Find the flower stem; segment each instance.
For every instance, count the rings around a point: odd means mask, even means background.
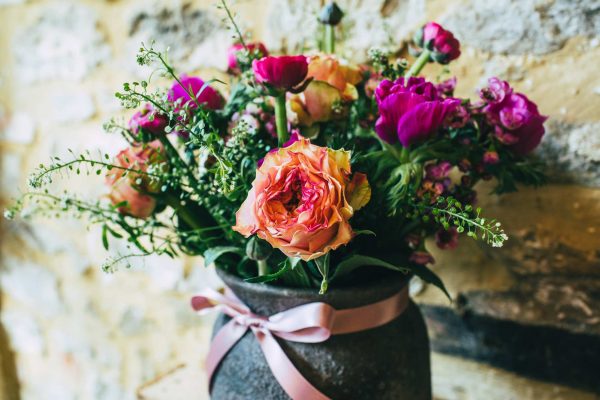
[[[418,75],[420,72],[429,61],[430,59],[430,51],[426,49],[423,49],[423,51],[415,61],[414,63],[404,76],[406,77],[410,77]]]
[[[287,127],[286,104],[286,93],[284,92],[275,97],[275,106],[276,126],[277,130],[278,142],[279,147],[283,146],[284,143],[288,141],[289,137]]]
[[[195,230],[202,228],[202,224],[198,222],[196,218],[186,207],[182,205],[178,197],[174,195],[169,193],[165,193],[162,197],[166,203],[170,206],[185,223]]]
[[[265,260],[259,260],[257,261],[258,271],[259,276],[267,275],[269,273],[267,261]]]
[[[325,52],[330,54],[334,54],[335,52],[335,26],[329,24],[325,24]]]

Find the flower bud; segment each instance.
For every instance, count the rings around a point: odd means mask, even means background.
[[[319,21],[323,24],[335,26],[340,22],[344,15],[343,11],[339,7],[334,1],[331,1],[322,8],[320,12],[318,17]]]
[[[262,240],[253,235],[247,243],[246,248],[246,254],[249,259],[256,261],[262,261],[267,259],[271,254],[273,249],[271,245],[266,241]]]

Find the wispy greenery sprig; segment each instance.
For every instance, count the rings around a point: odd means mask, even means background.
[[[474,208],[471,204],[464,205],[460,202],[451,196],[445,197],[439,196],[434,204],[429,205],[425,202],[419,202],[414,205],[424,222],[429,222],[429,213],[434,221],[447,230],[454,226],[458,233],[465,233],[470,237],[476,240],[480,239],[493,247],[501,247],[508,238],[503,229],[500,222],[494,219],[487,219],[481,216],[482,211],[480,207]]]

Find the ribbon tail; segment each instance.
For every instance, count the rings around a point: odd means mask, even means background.
[[[212,386],[212,376],[222,360],[229,351],[243,336],[247,330],[247,327],[237,323],[233,318],[221,328],[215,336],[211,344],[209,352],[207,356],[205,365],[209,384],[209,393]]]
[[[287,394],[294,400],[331,400],[306,380],[289,359],[271,332],[253,328],[252,329],[261,347],[271,371],[276,379]]]

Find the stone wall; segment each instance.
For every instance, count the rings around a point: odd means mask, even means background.
[[[417,296],[428,316],[435,349],[496,364],[489,346],[512,351],[517,347],[501,347],[512,329],[547,328],[568,335],[585,335],[597,349],[600,336],[600,108],[600,5],[595,0],[398,0],[340,0],[339,5],[349,12],[339,32],[347,41],[339,50],[350,59],[365,60],[365,50],[372,44],[399,50],[410,33],[432,17],[454,30],[464,44],[463,57],[450,69],[459,79],[458,95],[469,96],[493,74],[507,79],[537,102],[543,113],[551,116],[539,155],[548,162],[552,184],[540,190],[526,190],[499,198],[481,196],[488,213],[503,221],[511,238],[505,248],[491,251],[465,239],[455,252],[435,253],[437,269],[458,301],[451,305],[433,288],[426,287]],[[0,329],[0,389],[11,400],[18,384],[21,399],[136,399],[154,379],[183,365],[198,366],[206,350],[209,320],[196,318],[188,309],[188,296],[200,287],[217,282],[210,270],[203,267],[201,259],[149,259],[129,270],[107,275],[97,267],[109,255],[101,248],[98,231],[87,229],[83,221],[2,221],[0,287],[2,309]],[[178,1],[104,0],[100,1],[0,0],[0,175],[2,204],[25,188],[27,173],[51,154],[65,154],[68,147],[77,151],[91,146],[113,153],[123,145],[117,138],[102,134],[101,123],[120,111],[113,94],[123,82],[148,73],[135,65],[135,52],[141,41],[157,40],[158,46],[172,48],[171,57],[182,71],[208,74],[225,66],[225,50],[232,37],[222,24],[223,14],[207,1]],[[314,43],[316,1],[251,0],[236,4],[242,27],[264,39],[271,50],[294,50]],[[437,367],[434,357],[435,388],[439,398],[507,398],[499,393],[454,389],[451,368]],[[102,181],[88,177],[68,181],[92,199],[103,192]],[[494,336],[487,324],[469,325],[469,317],[515,324]],[[600,391],[578,379],[560,382]],[[589,398],[550,387],[547,393],[571,393],[564,398]],[[471,337],[482,339],[470,348],[460,340]],[[501,375],[503,389],[511,385],[510,375]],[[553,375],[532,375],[537,378],[554,381]],[[582,364],[580,376],[594,371]],[[550,368],[542,355],[537,365]],[[526,367],[519,368],[517,372],[532,376]],[[543,398],[542,389],[535,388],[536,398]],[[513,369],[514,365],[500,363],[502,368]],[[428,70],[433,79],[440,71]]]

